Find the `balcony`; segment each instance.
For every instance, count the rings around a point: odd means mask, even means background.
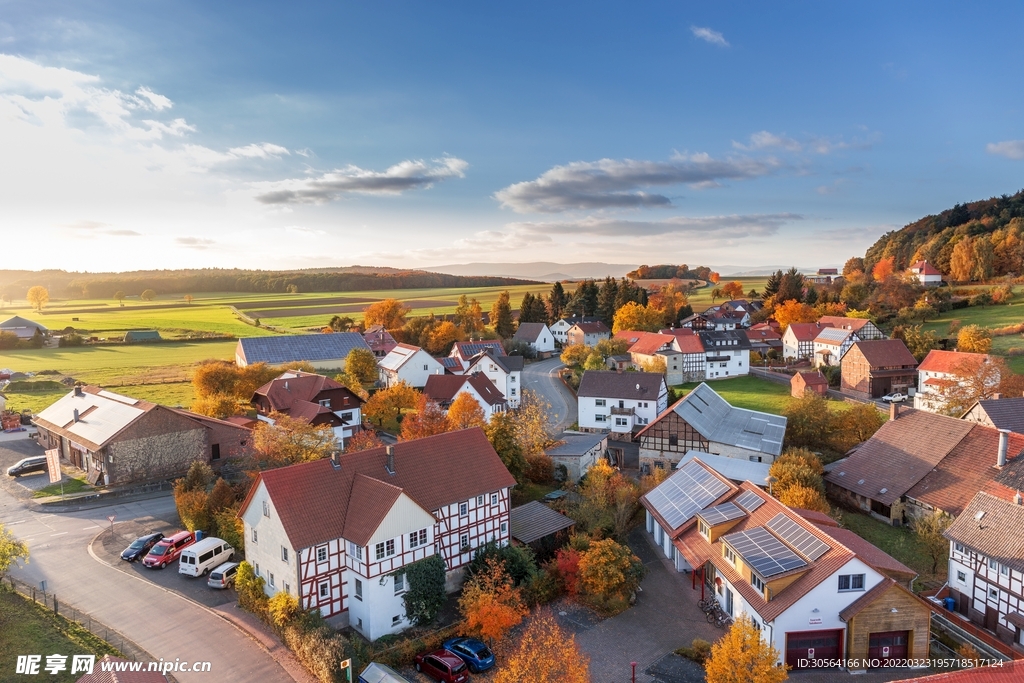
[[[622,408],[613,406],[610,410],[612,415],[634,415],[635,409],[633,408]]]

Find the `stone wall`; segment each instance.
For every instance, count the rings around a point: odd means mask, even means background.
[[[190,419],[158,406],[139,418],[110,442],[105,449],[106,471],[111,486],[168,478],[185,474],[193,461],[207,461],[207,450],[208,446],[206,428]]]

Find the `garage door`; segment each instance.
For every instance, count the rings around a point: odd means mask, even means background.
[[[801,660],[824,659],[838,659],[842,657],[842,630],[825,630],[821,631],[791,632],[786,634],[786,663],[794,669],[805,668],[809,666],[805,660],[801,667]]]
[[[869,659],[903,659],[907,657],[908,653],[909,631],[895,631],[889,632],[871,633],[869,641]]]

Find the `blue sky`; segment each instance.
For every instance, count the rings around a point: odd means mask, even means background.
[[[962,201],[1015,192],[1024,186],[1024,89],[1019,88],[1024,4],[957,5],[938,3],[626,3],[312,3],[0,2],[0,226],[25,267],[88,270],[202,266],[282,268],[361,264],[419,267],[473,261],[597,261],[639,263],[840,265],[887,231]]]

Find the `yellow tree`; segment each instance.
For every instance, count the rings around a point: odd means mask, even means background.
[[[396,299],[388,298],[372,304],[364,309],[364,326],[368,328],[373,325],[380,324],[386,329],[392,329],[401,328],[405,322],[405,318],[412,309]]]
[[[891,256],[879,260],[874,266],[872,270],[872,275],[875,280],[881,282],[893,275],[895,266],[895,258]]]
[[[29,552],[27,545],[22,541],[16,539],[10,531],[0,524],[0,577],[5,574],[12,564],[19,564],[22,559],[28,562]]]
[[[792,323],[804,323],[815,322],[818,318],[817,314],[814,308],[807,304],[799,302],[795,300],[788,300],[776,306],[774,310],[774,317],[779,324],[782,332]]]
[[[636,589],[644,575],[644,564],[633,554],[627,546],[622,545],[611,539],[591,542],[588,550],[581,555],[579,563],[579,584],[583,592],[601,600],[606,600],[618,598],[623,599]]]
[[[431,330],[428,335],[428,341],[426,347],[427,351],[432,354],[444,354],[448,352],[454,343],[462,339],[462,331],[453,322],[447,321],[442,321]]]
[[[962,352],[979,353],[988,353],[991,347],[991,334],[989,330],[982,328],[977,325],[967,325],[960,329],[957,339],[957,350]]]
[[[275,424],[260,421],[253,430],[253,447],[258,469],[266,469],[321,459],[326,457],[338,447],[331,425],[313,425],[306,421],[278,413],[271,413],[270,417]]]
[[[239,409],[238,404],[234,397],[224,394],[209,394],[209,395],[197,397],[193,402],[191,406],[191,411],[198,414],[220,419],[232,416],[237,414]]]
[[[493,683],[520,683],[525,680],[534,683],[590,683],[588,657],[579,651],[573,634],[563,630],[548,609],[533,616],[513,645],[512,650],[497,669]]]
[[[756,629],[748,616],[743,615],[733,623],[728,633],[716,642],[712,647],[710,656],[705,665],[706,679],[707,683],[780,683],[788,678],[786,668],[776,666],[780,653],[773,647],[762,639],[760,631]]]
[[[950,276],[954,281],[963,282],[967,282],[971,280],[975,269],[976,251],[975,244],[970,236],[965,236],[954,245],[950,258]]]
[[[623,305],[615,314],[613,321],[613,332],[618,332],[622,330],[645,331],[655,332],[662,328],[663,322],[663,313],[656,308],[649,306],[644,306],[632,301]]]
[[[482,427],[486,424],[484,412],[477,400],[467,392],[460,392],[450,404],[447,416],[448,425],[450,430],[459,430],[474,427]]]
[[[722,286],[721,288],[723,296],[729,299],[737,299],[742,297],[744,293],[743,283],[739,281],[732,281]]]
[[[521,393],[520,407],[512,414],[516,440],[525,456],[544,452],[545,448],[551,443],[551,439],[547,431],[548,415],[551,406],[534,392],[525,388]]]
[[[345,373],[347,377],[356,379],[362,386],[369,386],[374,384],[378,378],[378,369],[376,356],[369,349],[363,348],[356,348],[349,352],[345,362]]]
[[[828,514],[832,511],[824,496],[819,490],[805,486],[801,484],[795,484],[781,491],[777,497],[785,505],[791,507],[817,511]]]
[[[502,640],[507,632],[522,622],[524,616],[528,613],[520,589],[515,587],[502,562],[494,557],[489,557],[483,570],[472,577],[467,583],[459,600],[459,608],[466,621],[467,628],[493,643]]]
[[[29,289],[26,295],[26,299],[37,311],[41,311],[44,306],[48,303],[49,299],[48,290],[42,286],[34,286]]]
[[[439,434],[448,431],[448,423],[443,411],[435,402],[430,400],[425,395],[420,394],[418,399],[415,413],[407,414],[402,421],[400,440],[407,441]]]
[[[592,348],[582,344],[573,344],[565,347],[559,359],[568,367],[577,367],[583,365],[592,352]]]
[[[363,413],[370,419],[376,419],[380,425],[385,420],[397,419],[403,409],[413,409],[417,404],[420,393],[403,381],[392,386],[376,392],[363,406]]]

